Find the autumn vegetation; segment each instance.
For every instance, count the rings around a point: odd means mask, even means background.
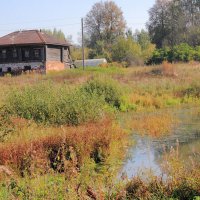
[[[199,9],[199,1],[162,1],[158,0],[149,12],[150,17],[147,26],[147,31],[143,30],[134,32],[127,26],[121,9],[112,1],[100,1],[93,6],[85,18],[85,58],[106,58],[108,62],[97,67],[88,67],[84,70],[80,68],[67,70],[60,72],[50,72],[45,75],[32,73],[19,76],[6,75],[0,79],[0,199],[12,200],[39,199],[76,199],[119,200],[132,199],[151,200],[163,199],[198,200],[200,195],[200,166],[197,159],[193,159],[193,154],[184,161],[179,157],[179,144],[164,153],[161,159],[163,176],[157,176],[153,174],[147,174],[129,179],[125,176],[119,177],[119,172],[127,155],[128,148],[133,145],[132,135],[137,133],[145,136],[157,138],[170,134],[178,120],[172,113],[172,109],[180,109],[194,106],[199,114],[200,96],[200,68]],[[80,46],[73,46],[71,52],[74,60],[83,58]],[[62,31],[54,29],[45,31],[61,39],[66,38]]]
[[[143,199],[165,199],[170,198],[193,199],[199,195],[199,164],[192,160],[192,167],[187,168],[187,164],[181,161],[175,150],[163,157],[163,168],[170,178],[166,180],[152,175],[147,175],[149,181],[145,181],[140,177],[136,177],[132,180],[124,179],[116,179],[118,172],[126,155],[127,148],[131,145],[130,135],[132,131],[155,137],[160,137],[169,133],[178,120],[168,112],[161,112],[165,109],[199,105],[199,64],[183,64],[175,65],[165,63],[160,66],[139,68],[108,67],[88,68],[84,71],[77,69],[43,75],[35,74],[23,75],[19,77],[3,77],[0,81],[2,94],[1,98],[0,133],[0,171],[1,183],[0,196],[4,199],[53,199],[57,198],[64,199],[94,198],[99,199],[132,199],[136,197]],[[124,114],[128,114],[130,118],[123,118]]]

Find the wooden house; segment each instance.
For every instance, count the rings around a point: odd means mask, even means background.
[[[45,72],[56,70],[56,71],[63,70],[66,68],[71,68],[72,62],[70,55],[70,44],[65,41],[60,40],[52,36],[47,34],[47,33],[36,30],[27,30],[25,31],[20,31],[14,32],[0,38],[0,73],[31,70],[41,70]]]

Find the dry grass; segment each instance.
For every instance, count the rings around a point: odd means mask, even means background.
[[[44,172],[49,170],[48,169],[52,167],[53,162],[57,163],[55,169],[62,170],[58,168],[62,166],[66,158],[62,158],[63,154],[69,154],[69,156],[74,153],[74,158],[77,162],[77,166],[81,166],[84,162],[84,160],[91,157],[97,162],[103,162],[109,155],[111,150],[109,146],[112,146],[113,142],[118,142],[119,147],[121,142],[125,141],[126,135],[111,119],[105,119],[97,123],[93,123],[81,126],[75,127],[62,127],[58,128],[48,127],[39,127],[36,125],[30,125],[24,124],[23,126],[23,121],[19,120],[20,121],[14,123],[19,123],[18,130],[12,138],[5,143],[0,143],[0,165],[6,165],[11,166],[20,173],[22,174],[26,171],[33,175],[36,171]]]
[[[170,114],[166,113],[154,114],[156,113],[152,113],[148,114],[145,114],[137,116],[133,116],[126,121],[126,125],[124,126],[131,128],[134,132],[139,133],[145,135],[149,135],[153,137],[159,137],[170,133],[170,132],[177,122],[177,119],[173,119],[175,118]]]
[[[0,190],[0,198],[7,199],[85,199],[97,196],[96,199],[132,199],[125,195],[129,192],[133,191],[134,198],[149,199],[159,199],[173,197],[173,192],[182,193],[185,191],[199,191],[199,166],[192,161],[190,164],[191,170],[186,169],[175,150],[165,157],[165,170],[173,179],[167,184],[159,177],[155,177],[150,184],[144,183],[141,179],[137,178],[125,186],[124,183],[117,184],[113,179],[116,174],[115,167],[121,164],[119,161],[125,156],[125,150],[129,144],[128,136],[113,119],[107,117],[96,123],[87,123],[83,125],[75,127],[65,126],[38,125],[30,121],[18,118],[12,118],[12,122],[14,126],[14,131],[7,137],[5,141],[0,143],[0,169],[8,169],[13,172],[12,179],[5,179],[5,176],[1,176],[2,184]],[[124,122],[123,127],[145,134],[155,137],[161,136],[170,132],[172,125],[176,124],[176,120],[170,114],[166,113],[155,114],[155,110],[160,110],[167,107],[175,107],[185,104],[200,104],[199,98],[177,95],[183,91],[187,91],[199,82],[200,72],[200,64],[195,63],[185,64],[174,64],[164,63],[163,65],[150,67],[120,68],[89,68],[84,71],[80,69],[72,70],[68,70],[64,72],[52,73],[45,76],[36,74],[23,75],[18,77],[6,77],[0,78],[0,107],[6,104],[7,95],[14,88],[21,90],[27,85],[32,86],[42,82],[46,83],[50,81],[56,86],[65,85],[71,89],[73,89],[91,79],[98,78],[104,80],[114,79],[120,84],[123,89],[123,94],[125,107],[134,107],[134,111],[130,116],[132,118]],[[153,70],[164,72],[160,74],[151,73]],[[114,113],[112,108],[110,112]],[[21,175],[26,178],[20,178]],[[150,110],[153,114],[149,113]]]
[[[162,64],[162,74],[165,76],[177,76],[179,75],[175,72],[175,68],[174,64],[170,63],[166,61],[165,60]]]

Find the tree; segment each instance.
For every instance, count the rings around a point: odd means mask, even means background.
[[[164,47],[165,46],[169,46],[173,48],[176,44],[187,43],[194,46],[200,44],[199,36],[200,16],[200,0],[157,0],[154,6],[150,9],[149,14],[149,21],[147,25],[152,42],[155,43],[158,48]]]
[[[106,48],[106,45],[104,41],[97,41],[93,49],[90,49],[89,53],[89,57],[90,59],[95,58],[106,58],[108,62],[111,62],[112,61],[111,56],[111,54],[108,48]]]
[[[148,32],[143,29],[141,31],[137,30],[136,30],[134,35],[133,37],[136,42],[140,45],[141,49],[141,57],[144,62],[146,62],[152,55],[155,49],[155,45],[151,43],[150,37],[148,33]]]
[[[71,54],[73,60],[82,60],[82,50],[81,46],[77,46],[75,45],[70,48]],[[86,47],[84,51],[85,53],[85,59],[88,59],[89,49],[87,48]]]
[[[108,45],[112,44],[118,37],[123,35],[125,31],[126,24],[124,19],[122,10],[116,5],[114,1],[101,1],[99,2],[94,4],[92,8],[87,15],[85,19],[85,28],[88,40],[87,41],[87,45],[92,48],[94,48],[98,40],[99,41],[103,41]]]
[[[118,38],[118,39],[112,47],[112,57],[113,61],[120,62],[126,62],[128,66],[132,65],[136,64],[134,65],[142,64],[141,53],[141,48],[139,44],[137,43],[131,38],[130,37],[128,38],[120,37],[122,38]]]
[[[141,31],[137,30],[135,32],[134,36],[135,40],[139,43],[142,49],[143,50],[147,48],[151,43],[150,37],[148,33],[148,32],[143,29]]]
[[[61,40],[66,40],[66,39],[65,35],[61,29],[59,30],[58,31],[55,27],[53,30],[49,29],[42,29],[42,31],[57,38]]]
[[[152,42],[155,43],[158,48],[161,48],[166,37],[169,33],[169,30],[166,22],[167,13],[168,9],[169,1],[165,0],[157,0],[155,4],[149,11],[149,21],[147,25]]]

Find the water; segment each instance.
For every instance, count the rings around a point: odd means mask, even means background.
[[[129,155],[124,164],[122,171],[124,173],[130,178],[134,176],[139,175],[144,172],[149,171],[153,172],[156,175],[162,175],[161,162],[164,152],[168,151],[172,148],[176,148],[179,144],[179,152],[180,158],[184,160],[188,160],[189,156],[193,156],[200,161],[200,116],[197,111],[198,109],[200,112],[200,108],[191,108],[189,109],[184,109],[176,111],[172,111],[173,115],[179,119],[179,123],[172,131],[169,135],[164,136],[160,138],[154,138],[147,136],[142,136],[138,134],[133,134],[133,139],[136,143],[129,150]]]

